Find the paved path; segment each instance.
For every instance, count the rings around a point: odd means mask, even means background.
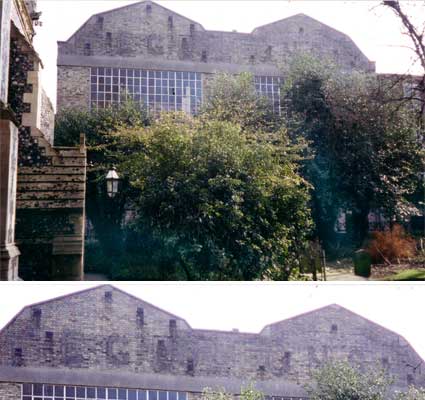
[[[367,278],[355,275],[352,269],[347,269],[343,268],[339,269],[328,269],[327,267],[326,272],[327,281],[366,281],[370,280]]]

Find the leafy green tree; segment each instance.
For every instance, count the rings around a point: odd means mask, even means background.
[[[380,80],[375,76],[367,76],[360,74],[353,74],[349,76],[341,75],[338,80],[334,79],[327,82],[326,95],[328,103],[332,110],[333,122],[328,132],[328,138],[335,161],[335,168],[338,181],[337,186],[353,211],[354,239],[360,244],[368,232],[368,214],[373,209],[382,209],[390,221],[397,221],[403,203],[407,196],[413,193],[420,183],[419,174],[424,169],[424,151],[418,138],[419,126],[411,108],[392,101],[391,84]]]
[[[424,154],[417,136],[419,127],[411,108],[402,103],[391,101],[394,97],[392,84],[375,76],[355,72],[350,74],[338,71],[331,66],[327,67],[307,57],[296,63],[292,70],[286,91],[291,133],[295,135],[305,135],[310,142],[310,149],[305,166],[305,176],[313,184],[315,191],[313,195],[316,220],[319,232],[326,238],[331,237],[330,232],[323,232],[324,225],[332,230],[337,209],[342,206],[353,211],[353,238],[356,246],[361,245],[368,231],[368,214],[373,209],[382,209],[390,220],[396,219],[403,203],[408,195],[414,192],[419,182],[419,172],[423,170],[424,162]]]
[[[332,116],[331,110],[326,102],[324,87],[326,82],[336,70],[334,65],[319,60],[307,54],[304,54],[294,58],[288,69],[283,73],[286,77],[283,89],[283,102],[286,115],[289,134],[292,140],[298,142],[304,138],[307,145],[303,148],[302,175],[312,184],[311,199],[312,214],[315,224],[315,235],[320,238],[326,250],[331,251],[335,245],[336,241],[334,226],[338,211],[342,204],[336,185],[334,165],[334,160],[328,146],[326,135]]]
[[[127,185],[125,180],[122,181],[119,193],[112,199],[107,196],[105,178],[108,170],[118,162],[119,152],[124,150],[117,148],[117,138],[112,134],[124,126],[136,128],[147,125],[149,121],[146,110],[130,100],[126,100],[119,105],[102,109],[82,110],[77,108],[64,110],[56,117],[55,132],[55,145],[68,146],[76,145],[79,140],[80,133],[84,133],[86,137],[87,155],[86,215],[93,225],[96,238],[100,242],[100,246],[93,255],[87,252],[93,252],[93,246],[89,247],[86,253],[87,261],[98,259],[103,263],[102,272],[108,271],[117,259],[121,259],[124,248],[125,233],[121,226],[125,210],[131,200],[131,188]]]
[[[108,144],[110,140],[109,133],[114,131],[121,126],[143,126],[148,124],[149,120],[146,109],[129,99],[117,105],[110,107],[95,109],[69,108],[61,111],[56,117],[55,124],[55,145],[60,146],[71,146],[78,145],[80,134],[85,133],[86,141],[90,154],[99,149],[98,146]]]
[[[200,113],[210,119],[233,122],[232,123],[239,124],[244,132],[260,132],[264,133],[278,131],[282,122],[279,116],[274,112],[269,100],[265,97],[258,94],[255,89],[253,75],[249,73],[242,73],[238,75],[234,75],[223,73],[218,73],[207,84],[206,89],[205,101]]]
[[[358,367],[354,367],[347,363],[342,361],[335,361],[327,364],[313,373],[313,381],[306,387],[310,400],[385,400],[389,399],[391,380],[384,371],[373,369],[362,371]]]
[[[170,254],[174,268],[169,278],[178,277],[186,279],[287,279],[296,268],[298,256],[304,245],[311,225],[308,204],[309,199],[306,182],[297,174],[293,163],[276,154],[272,145],[249,140],[239,125],[228,122],[204,119],[187,119],[181,115],[165,115],[146,128],[121,130],[117,133],[127,151],[119,166],[120,173],[127,177],[132,188],[137,191],[136,205],[138,217],[136,224],[140,232],[148,228],[159,245],[151,254]]]
[[[302,142],[296,146],[293,144],[289,145],[288,137],[284,119],[277,113],[273,111],[273,106],[268,98],[257,93],[254,83],[254,76],[249,73],[242,73],[238,75],[233,75],[224,73],[220,73],[212,77],[206,86],[205,93],[205,100],[200,115],[201,119],[209,120],[226,121],[239,125],[246,136],[253,141],[264,142],[273,144],[275,151],[280,153],[287,158],[292,157],[295,161],[299,155],[299,151],[302,146]]]
[[[220,390],[213,390],[210,388],[205,388],[202,393],[201,400],[234,400],[234,395],[227,393],[224,389]],[[240,396],[237,397],[243,400],[264,400],[264,394],[256,389],[253,383],[243,388],[242,386]]]

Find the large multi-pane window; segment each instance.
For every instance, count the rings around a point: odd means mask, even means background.
[[[90,103],[92,108],[102,108],[119,103],[129,96],[136,102],[146,105],[150,111],[185,111],[195,115],[199,110],[203,94],[201,73],[195,72],[167,71],[159,71],[124,68],[91,68],[91,80]],[[280,113],[280,94],[281,78],[269,76],[255,76],[254,82],[257,93],[268,98],[275,113]]]
[[[277,77],[267,76],[255,76],[254,80],[255,86],[257,93],[268,98],[273,108],[273,110],[276,114],[280,114],[280,98],[281,78]]]
[[[60,385],[35,384],[22,384],[22,400],[84,400],[88,399],[101,400],[107,400],[111,399],[116,400],[188,400],[187,392],[148,390],[126,389],[121,388],[99,387],[68,386]]]
[[[149,390],[130,389],[103,387],[68,386],[60,385],[35,384],[22,384],[22,400],[85,400],[89,399],[104,400],[188,400],[188,392]],[[308,398],[301,397],[275,396],[265,396],[265,400],[308,400]]]
[[[178,111],[182,110],[194,114],[198,111],[202,100],[202,85],[201,74],[196,72],[156,71],[138,69],[120,68],[91,68],[91,108],[103,108],[113,104],[117,104],[127,97],[131,97],[136,102],[148,106],[149,110],[158,111]]]

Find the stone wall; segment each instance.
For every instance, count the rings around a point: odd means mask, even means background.
[[[57,108],[58,112],[67,108],[89,108],[90,102],[90,68],[83,66],[79,67],[69,66],[64,68],[60,67],[58,68],[57,89]]]
[[[42,103],[41,106],[41,121],[40,126],[46,140],[52,145],[54,144],[54,131],[55,115],[54,111],[53,106],[44,89],[42,89],[41,98]]]
[[[86,162],[84,138],[79,147],[53,147],[54,114],[52,105],[41,86],[40,77],[41,62],[31,45],[16,29],[12,34],[9,85],[9,102],[19,124],[18,181],[17,187],[16,240],[21,250],[20,265],[20,277],[26,280],[37,279],[83,279],[83,253]]]
[[[16,383],[0,383],[0,400],[17,400],[21,399],[21,385]]]
[[[350,70],[355,69],[366,71],[374,70],[374,66],[364,55],[349,37],[305,15],[301,14],[257,28],[251,33],[226,32],[205,30],[202,25],[150,1],[145,1],[99,14],[93,16],[65,42],[58,42],[58,111],[70,107],[88,108],[89,104],[89,66],[135,68],[161,70],[189,71],[208,73],[223,71],[234,73],[249,71],[255,74],[275,76],[280,73],[280,67],[286,63],[296,54],[309,51],[319,57],[332,59],[344,69]]]
[[[85,185],[86,173],[86,155],[84,145],[80,149],[52,147],[46,155],[51,162],[51,166],[27,166],[19,168],[18,179],[16,233],[17,241],[21,250],[20,265],[20,276],[25,280],[75,280],[82,279],[83,275]]]
[[[186,60],[206,62],[244,64],[275,64],[287,60],[295,53],[301,51],[309,51],[321,56],[325,55],[340,63],[343,68],[369,70],[371,64],[349,37],[305,15],[300,14],[257,28],[251,33],[212,31],[205,30],[200,24],[179,15],[153,2],[146,1],[92,16],[67,42],[59,42],[59,54],[88,56],[131,57],[142,55],[150,57],[159,57],[169,60]]]
[[[186,379],[198,377],[249,380],[260,382],[295,382],[301,384],[308,382],[313,371],[327,360],[344,359],[364,367],[383,366],[394,377],[397,387],[404,388],[409,384],[425,385],[425,370],[423,362],[410,346],[402,337],[339,306],[333,305],[277,323],[269,325],[258,334],[191,329],[185,320],[168,313],[110,286],[103,286],[26,308],[0,333],[0,365],[59,369],[63,368],[82,369],[86,371],[107,371],[113,373],[162,374]]]

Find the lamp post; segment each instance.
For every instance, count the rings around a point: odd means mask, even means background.
[[[116,171],[115,167],[112,167],[108,172],[106,176],[107,193],[110,198],[113,198],[118,192],[119,182],[120,178]]]

